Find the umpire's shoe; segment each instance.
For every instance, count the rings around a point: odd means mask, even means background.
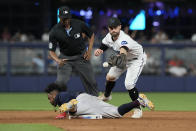
[[[150,109],[150,110],[154,110],[154,104],[146,97],[147,96],[143,94],[139,94],[139,98],[137,99],[141,105]]]

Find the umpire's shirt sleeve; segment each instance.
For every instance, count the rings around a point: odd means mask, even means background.
[[[87,23],[81,22],[81,26],[82,32],[86,34],[90,39],[93,33],[93,31],[85,24]]]
[[[50,51],[54,51],[55,53],[58,43],[58,42],[55,37],[55,34],[52,30],[49,34],[49,44],[48,48]]]

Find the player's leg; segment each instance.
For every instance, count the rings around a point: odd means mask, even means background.
[[[98,96],[98,91],[97,84],[93,71],[92,67],[90,63],[90,61],[87,61],[83,59],[79,60],[73,63],[75,64],[73,65],[76,70],[77,71],[82,82],[84,86],[86,92],[89,94],[96,96]]]
[[[131,111],[133,109],[139,106],[140,106],[140,104],[138,100],[134,100],[136,101],[133,101],[129,103],[123,104],[118,107],[118,111],[121,116],[122,116],[127,113]]]
[[[140,60],[135,60],[130,62],[128,66],[127,72],[125,80],[125,86],[129,93],[129,95],[132,100],[133,101],[137,100],[139,96],[139,93],[136,87],[135,86],[139,76],[140,75],[142,70],[145,63],[145,59],[138,59]],[[139,105],[134,111],[134,113],[132,117],[133,118],[141,118],[142,116],[142,111]]]
[[[76,107],[77,107],[75,114],[76,115],[101,115],[106,118],[117,118],[121,117],[126,113],[130,111],[136,107],[141,105],[144,106],[150,107],[149,104],[149,103],[153,103],[149,100],[148,100],[146,96],[144,95],[136,100],[132,102],[125,104],[122,105],[118,107],[112,105],[101,100],[94,96],[85,93],[81,93],[83,94],[78,95],[76,99],[78,102]],[[151,109],[153,108],[148,108]]]
[[[116,118],[121,117],[121,116],[118,111],[118,107],[114,106],[103,101],[98,98],[99,97],[94,96],[84,93],[81,94],[76,98],[78,102],[77,107],[77,113],[76,111],[75,115],[101,115],[106,118]]]
[[[120,76],[126,69],[124,70],[120,69],[116,67],[111,67],[108,73],[107,72],[106,81],[105,90],[104,94],[99,97],[101,100],[106,101],[110,100],[112,99],[111,94],[113,88],[114,88],[116,81]]]
[[[148,107],[151,111],[152,110],[154,109],[154,105],[153,104],[146,96],[147,95],[141,94],[140,94],[138,98],[138,99],[126,104],[124,104],[118,107],[118,111],[121,116],[122,116],[133,109],[141,105],[144,107]]]

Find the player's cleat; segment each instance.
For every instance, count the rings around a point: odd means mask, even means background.
[[[109,97],[105,97],[105,95],[103,94],[98,97],[98,98],[103,101],[110,101],[112,98],[111,94]]]
[[[61,119],[66,118],[66,112],[65,112],[58,114],[55,118],[57,119]]]
[[[141,105],[150,109],[150,110],[154,110],[154,104],[146,97],[147,96],[143,94],[139,94],[139,98],[137,99],[140,103]]]
[[[141,118],[143,114],[142,109],[138,108],[135,108],[133,112],[133,116],[132,114],[131,118],[137,119]]]

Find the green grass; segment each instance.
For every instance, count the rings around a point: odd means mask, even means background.
[[[43,93],[0,93],[0,110],[53,110],[53,108],[49,103],[47,97],[47,95]],[[152,100],[155,105],[155,110],[164,111],[196,111],[196,106],[195,102],[196,98],[196,93],[145,93],[148,97],[151,101]],[[112,93],[113,100],[110,103],[114,105],[118,106],[124,103],[126,103],[130,101],[130,99],[127,92],[119,93],[115,93],[116,92]]]
[[[196,106],[195,102],[196,98],[196,93],[144,93],[155,105],[155,110],[164,111],[196,111]],[[115,105],[118,106],[124,102],[129,102],[130,100],[128,93],[114,93],[112,94],[113,98],[112,101],[110,103]]]
[[[0,130],[3,131],[45,131],[43,130],[48,131],[63,131],[63,130],[54,126],[53,126],[46,124],[0,124]]]
[[[49,103],[48,98],[47,100],[47,95],[43,93],[0,93],[0,110],[53,110],[53,108]]]
[[[49,103],[47,97],[47,95],[43,93],[0,93],[0,110],[53,110],[53,108]],[[155,105],[155,110],[160,111],[196,111],[196,106],[195,102],[196,98],[196,93],[145,93],[149,99],[151,99]],[[0,131],[16,131],[14,130],[21,131],[44,131],[42,130],[51,131],[62,131],[62,129],[46,124],[0,124]],[[130,99],[127,92],[119,93],[115,93],[115,91],[112,95],[113,99],[109,102],[112,104],[118,106],[124,103],[130,102]]]

